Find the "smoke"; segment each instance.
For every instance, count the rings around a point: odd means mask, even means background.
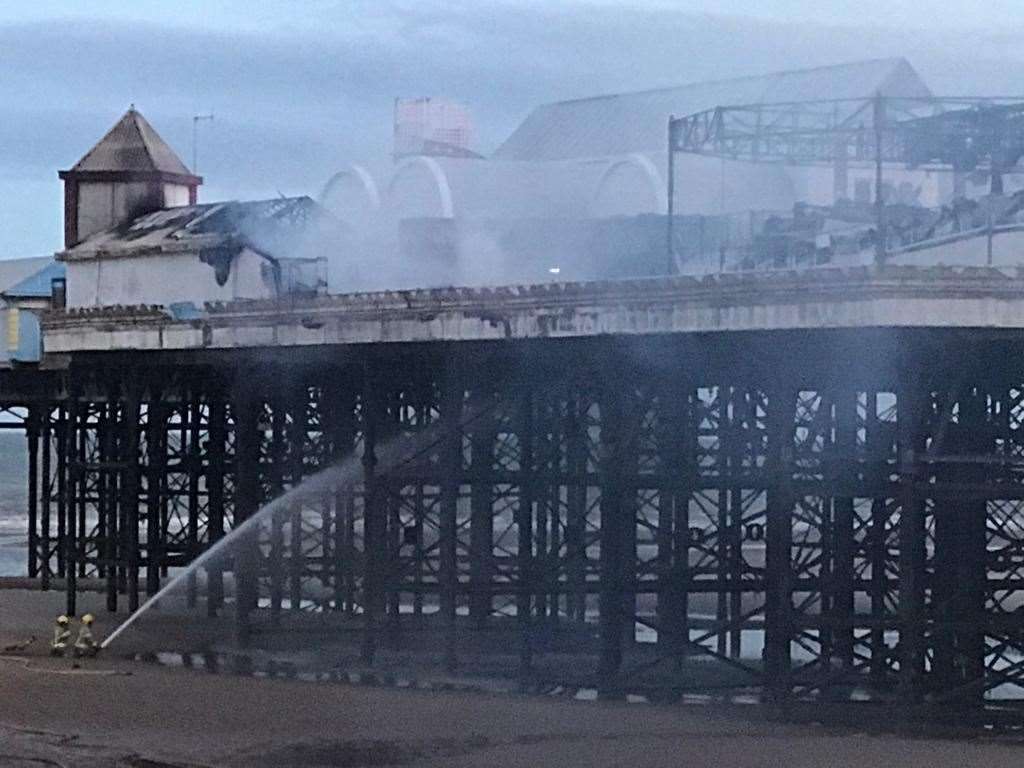
[[[970,31],[931,30],[908,34],[906,29],[789,21],[783,15],[757,20],[678,12],[661,7],[629,8],[612,3],[592,6],[540,4],[356,2],[318,5],[307,15],[262,13],[263,24],[252,24],[250,11],[228,23],[229,11],[219,12],[220,23],[202,28],[185,12],[162,24],[133,21],[129,15],[61,23],[10,23],[0,27],[4,72],[0,90],[5,105],[0,144],[9,148],[0,164],[0,194],[19,205],[5,217],[0,244],[7,255],[52,252],[60,243],[59,185],[54,172],[75,162],[129,104],[135,102],[183,157],[191,156],[191,115],[213,111],[218,118],[201,132],[199,160],[207,182],[200,195],[203,200],[252,199],[314,192],[331,172],[356,159],[386,156],[393,97],[401,95],[446,95],[469,104],[476,113],[481,152],[492,151],[534,105],[544,102],[880,56],[906,55],[938,92],[1015,91],[1020,54],[1013,29]],[[702,52],[699,56],[680,56],[683,49]]]

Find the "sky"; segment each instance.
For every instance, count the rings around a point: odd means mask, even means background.
[[[62,206],[57,170],[69,167],[134,103],[190,165],[192,115],[212,113],[215,119],[200,126],[197,169],[206,179],[200,199],[249,199],[287,194],[317,194],[333,171],[352,161],[383,164],[389,148],[391,111],[395,96],[445,96],[465,102],[475,114],[480,152],[492,152],[535,105],[546,101],[887,56],[906,56],[938,94],[1020,92],[1024,15],[1019,0],[924,2],[861,0],[857,2],[716,0],[713,5],[689,0],[587,0],[435,2],[431,0],[296,0],[289,2],[238,0],[99,0],[74,2],[3,0],[0,4],[0,97],[5,109],[0,136],[0,259],[51,253],[61,246]]]

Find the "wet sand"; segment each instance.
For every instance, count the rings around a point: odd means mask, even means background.
[[[767,708],[655,706],[553,700],[535,696],[427,692],[209,674],[198,670],[168,669],[114,657],[91,660],[75,671],[70,660],[48,659],[43,637],[21,654],[7,654],[0,664],[0,766],[75,766],[154,768],[165,766],[243,766],[285,768],[304,766],[549,766],[791,766],[905,766],[1019,766],[1024,758],[1024,747],[1007,740],[955,740],[872,734],[812,724],[785,725],[769,721]],[[29,629],[45,635],[61,595],[0,590],[0,645],[24,639]],[[99,608],[101,595],[86,595],[83,609]]]

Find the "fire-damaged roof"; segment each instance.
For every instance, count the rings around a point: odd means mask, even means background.
[[[140,113],[133,108],[129,109],[101,140],[72,167],[71,173],[138,172],[168,174],[175,176],[189,177],[193,175],[171,148]]]
[[[219,249],[246,246],[272,259],[312,256],[311,250],[319,249],[330,237],[331,229],[339,225],[332,215],[308,196],[244,202],[232,201],[167,208],[143,215],[122,225],[97,233],[57,256],[61,260],[70,261],[103,257],[134,257],[173,252],[196,252],[202,255]]]
[[[684,115],[723,105],[869,97],[878,93],[886,96],[923,97],[931,95],[931,91],[905,58],[890,58],[689,85],[552,103],[538,106],[495,153],[494,157],[505,160],[555,160],[628,154],[632,152],[665,151],[667,122],[671,114]]]

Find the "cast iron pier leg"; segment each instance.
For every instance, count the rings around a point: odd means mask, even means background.
[[[621,393],[616,387],[617,381],[611,381],[601,403],[601,451],[602,467],[600,542],[601,546],[600,639],[600,657],[598,671],[598,688],[606,696],[614,696],[617,691],[618,675],[623,661],[622,644],[625,620],[623,598],[623,570],[625,527],[622,479],[623,427]]]
[[[791,552],[792,544],[792,511],[793,503],[791,485],[795,392],[786,386],[777,386],[769,393],[768,410],[769,427],[768,442],[768,470],[770,482],[767,494],[766,579],[765,589],[766,629],[765,633],[764,666],[767,687],[773,701],[787,700],[791,692],[792,582]]]
[[[464,390],[458,360],[448,360],[445,372],[441,409],[443,436],[441,464],[442,480],[441,492],[440,525],[442,608],[445,624],[444,658],[447,670],[452,673],[457,665],[457,591],[459,584],[457,557],[458,534],[457,509],[460,485],[459,478],[462,468],[462,417]]]
[[[258,401],[250,386],[241,381],[236,383],[237,389],[232,409],[235,417],[236,472],[235,477],[235,527],[242,526],[258,509],[260,495],[258,415]],[[234,565],[236,588],[236,628],[239,644],[244,646],[248,644],[251,629],[250,622],[250,613],[258,602],[258,575],[260,554],[258,547],[259,530],[252,530],[239,542]]]
[[[363,373],[362,411],[363,429],[364,543],[364,558],[365,566],[363,603],[364,633],[362,648],[363,663],[372,664],[376,653],[378,614],[382,607],[384,594],[383,575],[383,566],[386,531],[385,510],[376,472],[376,449],[379,415],[379,406],[376,377],[368,364]]]
[[[533,659],[532,636],[532,622],[533,596],[536,589],[533,549],[534,474],[535,470],[534,451],[534,403],[532,389],[528,386],[523,389],[519,406],[520,470],[519,502],[515,514],[518,535],[517,554],[519,581],[516,610],[519,633],[519,678],[525,681],[532,672]]]
[[[900,621],[899,653],[900,665],[900,693],[905,702],[914,702],[919,699],[924,668],[924,580],[926,535],[925,528],[924,501],[918,495],[916,487],[917,455],[920,432],[921,394],[916,381],[904,381],[898,393],[898,434],[901,511],[899,525],[900,563],[899,605]]]

